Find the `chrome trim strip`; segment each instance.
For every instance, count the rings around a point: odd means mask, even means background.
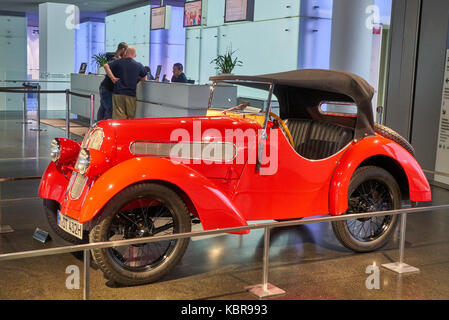
[[[198,160],[215,162],[219,161],[230,162],[236,158],[237,154],[237,149],[235,145],[229,142],[188,142],[162,141],[134,141],[130,143],[129,148],[130,153],[135,156],[146,156],[163,157],[167,157],[171,158],[171,151],[173,147],[182,144],[190,145],[190,151],[195,151],[194,145],[201,145],[201,154],[200,158],[192,156],[188,157],[183,157],[181,156],[173,158],[179,159],[183,159]],[[222,145],[222,158],[203,158],[203,152],[206,147],[213,145]],[[145,152],[136,152],[141,150],[135,150],[137,144],[145,145]],[[232,146],[232,157],[225,157],[231,151],[225,146]],[[152,145],[156,147],[155,152],[148,151],[148,146],[152,146]],[[166,150],[162,149],[165,145],[169,145],[171,144],[170,148]],[[192,155],[192,152],[189,153]]]

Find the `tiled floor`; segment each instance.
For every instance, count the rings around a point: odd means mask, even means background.
[[[272,299],[449,299],[449,211],[432,213],[412,214],[408,218],[405,257],[406,262],[421,269],[419,273],[401,276],[382,268],[380,270],[380,289],[366,289],[367,276],[366,268],[374,263],[378,266],[398,260],[398,236],[382,251],[366,254],[356,254],[343,248],[336,239],[328,222],[273,230],[271,237],[269,282],[285,290],[286,294]],[[263,231],[257,230],[245,236],[227,235],[190,242],[189,247],[180,264],[168,275],[156,283],[135,287],[117,287],[104,278],[100,270],[91,267],[91,277],[90,291],[92,299],[258,299],[245,290],[246,286],[258,284],[262,282]],[[15,232],[0,235],[0,253],[6,253],[70,245],[52,232],[44,217],[41,200],[36,197],[39,180],[0,182],[1,225],[10,225]],[[70,290],[66,288],[66,267],[76,265],[82,270],[82,256],[73,253],[61,255],[0,262],[0,299],[82,299],[82,288]],[[40,135],[17,123],[18,119],[0,117],[0,178],[34,176],[41,175],[49,161],[48,152],[52,138],[64,135],[64,131],[42,124],[43,131]],[[449,190],[433,187],[434,204],[449,204]],[[32,235],[36,227],[50,232],[53,239],[45,244],[33,240]]]

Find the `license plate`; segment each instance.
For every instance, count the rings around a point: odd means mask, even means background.
[[[83,238],[83,224],[79,223],[79,222],[64,215],[59,211],[58,212],[58,226],[66,232],[82,240]]]

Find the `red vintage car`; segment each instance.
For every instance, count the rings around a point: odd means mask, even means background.
[[[371,102],[374,90],[366,81],[353,74],[326,70],[299,70],[259,76],[241,76],[227,75],[212,77],[211,94],[207,116],[199,117],[143,119],[101,121],[92,127],[81,144],[64,138],[54,139],[51,148],[52,160],[42,178],[38,194],[43,198],[49,223],[62,238],[77,243],[85,241],[95,242],[163,235],[191,231],[192,221],[199,221],[205,230],[242,226],[256,220],[284,220],[323,215],[337,215],[398,209],[404,201],[419,202],[432,200],[429,184],[413,154],[414,150],[406,140],[389,128],[374,123]],[[189,238],[138,245],[92,250],[94,260],[109,279],[121,284],[134,285],[156,281],[177,264],[188,246]],[[366,252],[379,249],[389,241],[397,223],[397,215],[333,222],[333,229],[338,240],[346,247],[357,252]],[[267,100],[258,108],[252,105],[255,100],[244,101],[238,96],[228,100],[228,105],[214,106],[214,89],[216,83],[225,83],[227,87],[239,87],[267,92]],[[276,105],[279,109],[279,116],[270,111]]]

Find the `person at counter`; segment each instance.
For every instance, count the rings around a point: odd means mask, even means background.
[[[104,65],[104,69],[114,84],[114,88],[112,97],[113,105],[113,119],[130,119],[135,117],[136,109],[136,89],[139,82],[146,79],[147,72],[142,64],[133,60],[136,56],[136,48],[133,46],[129,46],[123,58]]]
[[[183,65],[180,63],[175,63],[173,66],[173,75],[171,81],[173,84],[174,82],[181,83],[187,83],[187,79],[184,73],[183,72]]]
[[[100,105],[99,109],[97,113],[97,121],[111,119],[113,110],[112,101],[112,95],[114,88],[114,84],[106,74],[105,78],[100,85],[99,91],[100,93]],[[123,57],[128,46],[125,42],[120,42],[115,53],[106,53],[107,59],[108,59],[108,63]]]

